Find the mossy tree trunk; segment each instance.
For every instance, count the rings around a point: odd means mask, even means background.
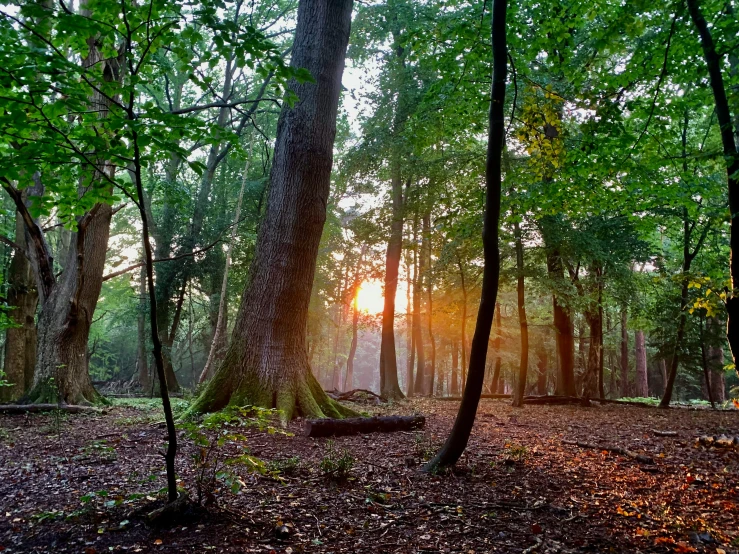
[[[294,107],[284,106],[279,121],[266,212],[259,231],[249,285],[243,295],[230,345],[223,362],[190,410],[194,412],[215,411],[227,405],[253,405],[280,409],[284,420],[299,415],[310,417],[339,417],[353,413],[326,395],[311,372],[306,343],[307,316],[319,244],[326,216],[339,95],[351,20],[352,0],[301,0],[298,9],[298,19],[291,66],[309,69],[315,83],[290,82],[290,87],[299,99]]]

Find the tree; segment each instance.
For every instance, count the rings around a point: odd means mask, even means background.
[[[722,58],[717,52],[712,33],[702,13],[699,0],[687,0],[688,11],[699,36],[708,72],[711,89],[714,97],[716,118],[719,125],[727,175],[730,221],[730,272],[732,291],[739,286],[739,262],[733,254],[739,249],[739,222],[733,215],[739,213],[739,155],[734,133],[734,124],[726,92],[722,70]],[[727,326],[727,336],[736,368],[739,355],[739,298],[732,293],[727,299],[726,305],[728,317]],[[669,405],[668,389],[671,393],[671,385],[668,380],[669,387],[664,394]],[[669,381],[675,381],[671,373]]]
[[[308,69],[316,82],[290,81],[290,88],[298,99],[294,107],[284,106],[280,116],[266,211],[259,232],[250,283],[243,295],[228,352],[213,378],[191,408],[192,413],[217,410],[228,404],[246,404],[278,408],[286,420],[300,414],[307,417],[342,416],[352,412],[329,398],[311,373],[306,345],[307,315],[321,234],[326,216],[339,95],[351,20],[352,0],[300,0],[291,67]]]
[[[426,471],[455,464],[465,450],[474,422],[484,380],[488,344],[494,316],[498,290],[500,267],[498,239],[498,228],[500,216],[502,172],[502,155],[505,145],[505,120],[504,111],[507,71],[506,16],[507,0],[493,0],[492,15],[492,39],[493,69],[489,124],[487,158],[485,178],[486,184],[483,236],[484,262],[482,293],[471,351],[467,380],[459,410],[452,430],[443,447],[425,467]]]

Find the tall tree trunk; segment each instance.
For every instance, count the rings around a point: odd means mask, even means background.
[[[137,357],[138,379],[142,391],[147,392],[150,390],[151,384],[149,377],[148,359],[146,343],[146,324],[147,302],[146,269],[144,265],[141,267],[139,279],[139,303],[137,317]]]
[[[503,382],[500,375],[502,362],[501,352],[502,330],[502,319],[501,314],[500,305],[498,302],[496,306],[494,322],[495,328],[495,337],[493,344],[496,354],[491,387],[492,394],[500,393],[503,385]]]
[[[57,401],[72,404],[96,402],[101,398],[93,387],[88,370],[87,344],[91,325],[101,288],[113,208],[107,204],[97,204],[77,220],[77,227],[71,238],[70,245],[65,257],[63,274],[57,279],[38,265],[42,257],[47,268],[51,266],[51,260],[42,248],[37,248],[35,258],[37,264],[34,270],[39,285],[41,308],[37,325],[38,346],[33,385],[27,396],[28,401],[43,403]],[[119,58],[104,58],[96,37],[90,37],[86,39],[89,54],[82,61],[83,69],[91,71],[100,71],[104,81],[112,82],[122,75]],[[80,177],[79,194],[85,194],[91,182],[114,178],[115,168],[96,153],[93,158],[98,167],[85,169],[93,173]],[[90,107],[97,111],[99,119],[106,119],[112,100],[96,89],[90,95]],[[93,16],[85,1],[80,3],[80,13],[85,17]],[[39,231],[37,223],[25,221],[27,232],[35,234]],[[37,187],[41,188],[41,177],[37,175]],[[16,199],[16,208],[23,209]]]
[[[722,403],[726,401],[725,384],[725,377],[723,368],[724,364],[724,353],[722,347],[716,344],[709,346],[707,354],[708,360],[708,364],[710,371],[710,379],[712,390],[712,395],[715,402]],[[707,328],[711,330],[719,327],[718,319],[711,317],[708,321]]]
[[[452,362],[451,373],[450,394],[453,396],[458,396],[460,391],[459,386],[459,354],[456,340],[450,340],[450,345]]]
[[[621,306],[621,322],[620,367],[620,393],[622,397],[629,397],[628,371],[629,367],[628,346],[628,327],[627,329],[628,317],[627,308],[625,304]]]
[[[12,386],[0,387],[0,402],[11,402],[23,396],[33,383],[33,376],[36,357],[37,338],[35,316],[38,303],[38,294],[31,264],[27,256],[26,232],[22,217],[16,215],[15,243],[22,249],[14,251],[9,270],[7,304],[9,309],[8,316],[17,327],[7,328],[4,357],[5,378]]]
[[[586,317],[590,334],[590,347],[588,351],[587,365],[585,373],[583,377],[582,397],[586,399],[599,397],[598,378],[598,372],[600,360],[600,355],[602,347],[600,343],[600,333],[602,326],[602,321],[598,316],[598,311],[596,309],[591,312],[587,312]]]
[[[471,352],[468,377],[459,410],[449,437],[440,451],[426,466],[427,470],[454,464],[464,452],[474,423],[483,383],[489,338],[494,316],[498,290],[500,263],[498,242],[502,175],[501,158],[505,143],[505,119],[504,110],[507,64],[506,23],[506,0],[493,0],[492,11],[492,26],[493,70],[491,104],[489,119],[490,123],[487,152],[485,210],[483,220],[483,241],[484,265],[480,303]]]
[[[574,370],[575,356],[574,327],[569,309],[561,303],[557,295],[553,293],[552,297],[553,311],[553,324],[556,334],[555,338],[558,361],[558,372],[554,394],[568,396],[576,396],[575,374]],[[564,269],[558,248],[547,245],[547,265],[548,277],[555,281],[562,281]]]
[[[249,154],[245,163],[232,227],[230,240],[226,250],[226,258],[220,294],[217,321],[211,346],[206,363],[202,371],[198,382],[202,383],[210,377],[215,366],[221,362],[225,354],[227,343],[224,339],[226,334],[227,291],[228,287],[228,276],[231,263],[232,248],[236,238],[244,193],[252,151],[253,142],[250,142]]]
[[[414,375],[413,371],[415,360],[415,342],[413,337],[412,310],[412,300],[411,296],[412,288],[412,284],[415,279],[413,272],[415,272],[415,260],[410,260],[410,254],[407,250],[406,255],[406,355],[406,375],[405,379],[406,393],[407,398],[413,396],[413,381]]]
[[[635,348],[636,370],[636,382],[635,393],[637,397],[649,397],[647,370],[647,360],[644,330],[635,330]],[[661,359],[661,367],[664,368],[666,363]]]
[[[542,395],[547,395],[548,353],[544,341],[542,340],[536,348],[537,358],[537,367],[538,371],[537,378],[537,394]]]
[[[706,352],[704,332],[705,320],[704,316],[701,315],[699,323],[699,338],[701,354],[701,361],[704,377],[704,386],[701,388],[705,396],[710,403],[712,408],[715,408],[715,404],[713,394],[710,371]]]
[[[517,283],[517,305],[519,320],[521,348],[518,377],[512,403],[513,407],[519,407],[523,406],[523,398],[525,394],[527,379],[529,351],[528,325],[525,304],[525,288],[523,246],[520,227],[518,221],[514,221],[514,233],[516,257]]]
[[[285,104],[280,115],[266,211],[259,231],[249,285],[244,293],[237,317],[231,343],[223,362],[191,409],[195,412],[218,410],[228,403],[278,408],[286,420],[298,414],[308,417],[341,416],[354,413],[327,396],[311,372],[306,345],[306,325],[319,245],[326,216],[341,79],[350,29],[352,0],[300,0],[298,8],[298,17],[291,66],[308,69],[316,83],[288,83],[299,100],[292,108]],[[386,299],[391,298],[390,313],[394,314],[394,291],[397,280],[397,272],[386,291]],[[386,356],[386,371],[394,369],[394,340],[392,361]]]
[[[403,397],[398,381],[394,328],[395,312],[395,303],[399,273],[399,267],[402,248],[403,216],[403,194],[400,167],[400,159],[395,155],[392,162],[391,192],[392,196],[392,216],[390,235],[387,247],[382,325],[380,363],[380,382],[381,394],[387,399],[398,399]]]
[[[345,380],[345,390],[353,390],[354,375],[353,374],[354,360],[357,348],[358,338],[358,322],[359,318],[358,299],[357,291],[355,291],[353,299],[352,316],[352,337],[351,344],[347,360],[347,366]]]
[[[466,327],[467,315],[467,293],[464,270],[460,257],[457,255],[457,261],[460,274],[462,297],[462,304],[460,328],[461,332],[461,346],[462,360],[461,373],[462,389],[466,388],[467,349]]]
[[[421,309],[423,294],[423,284],[425,273],[425,257],[422,246],[419,251],[418,241],[414,241],[414,249],[416,253],[418,273],[414,283],[413,300],[413,330],[416,348],[416,370],[414,388],[414,394],[419,395],[425,395],[424,385],[425,371],[425,352],[422,328]]]
[[[688,9],[692,20],[698,32],[708,72],[710,85],[713,93],[717,119],[720,129],[724,156],[726,165],[729,203],[729,214],[739,214],[739,159],[732,118],[722,74],[722,58],[717,52],[710,29],[701,11],[699,0],[687,0]],[[727,336],[735,365],[739,373],[739,299],[731,294],[727,300]],[[732,291],[739,288],[739,260],[734,256],[739,248],[739,218],[732,216],[730,220],[730,270]],[[739,122],[739,114],[734,115]]]
[[[424,215],[423,222],[423,233],[425,246],[426,266],[426,278],[424,279],[427,291],[427,326],[429,338],[430,350],[430,363],[425,381],[427,390],[425,391],[428,396],[434,396],[434,387],[436,375],[436,344],[433,329],[433,287],[431,259],[431,239],[430,235],[431,231],[430,216],[430,211]]]

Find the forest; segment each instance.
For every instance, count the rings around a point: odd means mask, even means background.
[[[459,552],[470,553],[679,552],[739,553],[739,219],[739,6],[735,0],[612,1],[544,0],[0,0],[0,519],[1,553],[200,552]]]

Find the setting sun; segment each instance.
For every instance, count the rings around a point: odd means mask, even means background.
[[[361,285],[357,293],[357,306],[360,311],[370,314],[377,314],[382,312],[384,304],[383,287],[381,282],[377,281],[364,281]]]

